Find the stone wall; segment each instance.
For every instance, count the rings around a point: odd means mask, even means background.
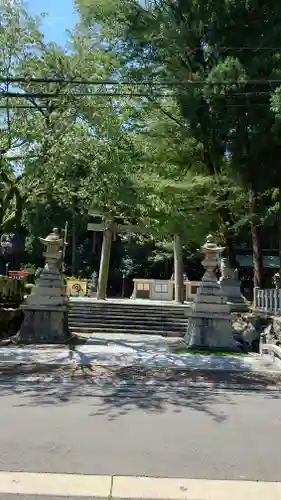
[[[259,344],[261,338],[263,343],[281,345],[281,317],[265,314],[254,312],[256,313],[236,314],[234,315],[233,328],[236,334],[242,337],[244,340],[254,352],[259,352]]]
[[[263,343],[281,345],[281,317],[279,316],[272,316],[269,320],[268,324],[263,333]]]
[[[5,276],[0,276],[0,341],[14,335],[19,331],[23,320],[23,313],[19,307],[21,303],[24,299],[25,283],[22,279],[12,278]]]
[[[18,308],[0,307],[0,340],[8,338],[16,334],[19,330],[21,326],[24,316],[22,311]]]

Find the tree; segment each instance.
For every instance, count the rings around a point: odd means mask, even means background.
[[[182,119],[179,125],[185,127],[202,147],[202,160],[207,174],[218,178],[225,163],[224,156],[229,153],[228,169],[231,174],[249,193],[248,209],[252,235],[255,276],[255,285],[262,285],[261,225],[261,198],[264,191],[275,182],[276,172],[279,168],[280,150],[279,141],[276,137],[276,122],[270,108],[270,95],[274,87],[272,79],[278,70],[280,25],[276,17],[276,10],[272,1],[261,7],[253,1],[236,0],[225,4],[201,1],[189,2],[163,0],[141,3],[131,0],[119,2],[106,1],[94,3],[77,0],[78,8],[87,26],[101,25],[101,36],[105,37],[111,50],[120,54],[124,64],[123,75],[130,78],[143,89],[148,89],[152,100],[155,101],[159,89],[173,94],[178,104]],[[218,214],[224,224],[225,240],[232,254],[235,222],[228,206],[228,199],[233,194],[224,190],[218,208]],[[275,165],[272,169],[267,160],[273,155]],[[141,83],[144,79],[154,83],[144,87]]]
[[[0,165],[0,249],[2,256],[7,250],[7,244],[10,249],[13,245],[10,234],[20,224],[23,206],[23,201],[17,181],[17,180],[7,173],[4,168],[3,161],[2,159],[2,165]]]

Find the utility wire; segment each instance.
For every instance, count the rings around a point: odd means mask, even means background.
[[[264,107],[269,107],[269,103],[240,103],[242,104],[234,103],[225,103],[225,108],[247,108],[249,111],[251,108]],[[14,105],[10,104],[10,109],[28,109],[31,111],[37,111],[39,112],[38,108],[34,106],[28,106]],[[214,106],[206,104],[196,106],[196,109],[201,109],[206,108],[208,105],[210,110]],[[108,109],[104,106],[96,106],[95,104],[94,108],[103,110]],[[0,105],[0,110],[3,109],[7,110],[5,105]],[[45,106],[41,106],[40,104],[40,109],[49,109]],[[153,101],[154,104],[162,104],[157,101]]]
[[[76,92],[72,94],[64,92],[22,92],[4,91],[0,91],[0,97],[5,98],[9,97],[14,98],[26,98],[24,99],[36,98],[41,99],[45,98],[49,99],[61,97],[73,98],[78,97],[85,97],[106,96],[112,97],[116,96],[121,97],[146,97],[148,94],[148,92],[117,92],[113,91],[103,92],[98,91],[98,92],[93,91],[91,92]],[[259,96],[265,95],[269,95],[273,94],[274,90],[269,91],[256,91],[234,92],[230,92],[214,96],[216,98],[244,97]],[[175,97],[175,93],[151,93],[151,97]]]
[[[233,80],[215,80],[206,82],[206,80],[179,80],[181,81],[173,80],[163,81],[145,80],[137,82],[138,81],[122,80],[90,80],[54,78],[38,78],[16,77],[13,78],[7,77],[8,78],[0,77],[0,83],[6,83],[7,79],[11,83],[47,83],[77,85],[103,85],[146,86],[172,86],[193,85],[191,86],[200,85],[224,85],[228,84],[230,85],[239,84],[237,85],[256,84],[273,83],[281,85],[281,79],[274,79],[270,78],[264,79],[251,79],[243,81]]]
[[[125,98],[133,98],[137,97],[150,98],[154,103],[153,99],[158,97],[165,98],[176,98],[175,94],[169,93],[164,94],[154,93],[150,94],[146,93],[103,92],[81,93],[70,94],[62,93],[26,93],[0,92],[0,100],[9,98],[22,99],[56,99],[65,97],[72,100],[81,97],[99,97],[110,98],[114,97]],[[264,92],[256,92],[234,93],[225,94],[214,96],[216,102],[219,100],[228,104],[238,105],[239,104],[246,105],[263,104],[267,106],[268,102],[261,103],[257,102],[251,102],[250,98],[259,97],[268,97],[273,96],[273,92],[268,91]],[[241,103],[226,102],[234,99],[238,100],[245,99],[245,103]],[[34,107],[31,105],[20,105],[19,103],[18,108],[25,108]],[[42,103],[39,108],[48,107]],[[204,106],[208,104],[212,106],[212,102],[207,103],[202,105]],[[5,108],[7,106],[0,106]]]

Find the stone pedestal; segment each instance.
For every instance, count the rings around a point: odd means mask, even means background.
[[[64,278],[60,270],[60,260],[61,254],[60,249],[63,244],[63,240],[59,238],[57,229],[54,229],[52,233],[45,239],[40,238],[40,240],[47,248],[45,253],[46,263],[42,272],[36,283],[31,295],[27,297],[21,308],[24,313],[24,320],[20,330],[19,341],[30,343],[65,343],[69,337],[68,330],[68,300]]]
[[[236,272],[231,269],[229,262],[227,258],[223,258],[221,261],[221,267],[220,265],[221,273],[221,277],[219,281],[219,284],[222,290],[223,295],[226,296],[227,300],[231,306],[231,312],[244,312],[248,310],[248,307],[241,293],[240,288],[240,283],[236,276]]]
[[[205,244],[201,250],[206,255],[202,263],[206,270],[196,294],[194,302],[191,307],[191,313],[189,316],[189,323],[187,332],[185,338],[186,343],[190,349],[226,351],[240,351],[233,337],[231,312],[230,304],[227,303],[227,299],[223,294],[220,286],[217,281],[214,271],[218,263],[218,255],[223,249],[218,247],[213,241],[212,236],[208,236]]]

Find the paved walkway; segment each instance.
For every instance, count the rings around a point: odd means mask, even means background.
[[[233,500],[241,499],[256,500],[281,500],[281,483],[250,481],[232,481],[162,478],[138,477],[106,476],[77,475],[71,474],[44,474],[20,472],[0,472],[0,487],[1,499],[3,494],[26,495],[44,495],[60,497],[69,497],[110,499],[153,500]]]
[[[85,345],[76,347],[74,351],[66,347],[26,347],[22,348],[16,347],[4,347],[0,349],[0,367],[2,363],[25,364],[36,363],[50,365],[78,365],[89,366],[94,365],[123,367],[128,366],[155,368],[165,368],[209,370],[276,372],[281,373],[281,361],[277,360],[273,362],[271,357],[266,355],[232,356],[173,354],[170,349],[170,345],[178,340],[154,336],[131,336],[119,334],[119,335],[105,336],[101,335],[89,340]]]

